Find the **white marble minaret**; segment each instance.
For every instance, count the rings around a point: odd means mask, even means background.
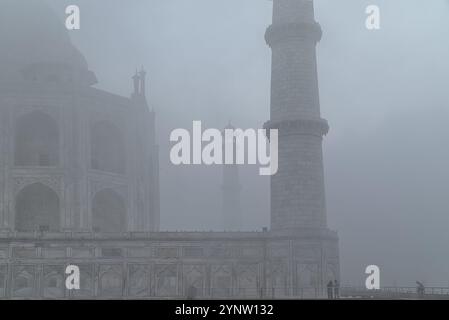
[[[271,179],[271,226],[273,231],[327,228],[323,166],[322,145],[322,138],[328,131],[328,123],[320,117],[319,93],[317,76],[316,45],[321,38],[321,26],[315,21],[313,2],[309,0],[274,0],[273,22],[266,32],[266,40],[272,51],[271,120],[266,123],[266,127],[279,129],[279,171]]]
[[[316,54],[316,45],[321,38],[322,32],[320,25],[315,21],[313,1],[307,0],[273,0],[273,23],[268,29],[265,36],[267,44],[272,48],[272,71],[270,120],[265,125],[266,129],[279,129],[279,170],[271,179],[271,231],[273,236],[288,237],[292,239],[290,243],[293,260],[288,269],[288,282],[292,289],[289,294],[294,295],[312,288],[306,295],[314,297],[319,291],[322,295],[328,281],[339,278],[339,260],[338,235],[327,227],[323,164],[322,139],[329,129],[327,121],[321,118],[320,110]]]

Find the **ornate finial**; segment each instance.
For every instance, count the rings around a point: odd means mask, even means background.
[[[146,72],[143,66],[142,65],[141,70],[139,73],[140,79],[140,92],[145,98],[146,88],[145,90],[146,84]]]
[[[139,94],[139,77],[137,69],[136,70],[135,74],[132,78],[133,80],[134,90],[134,94],[137,95]]]
[[[225,129],[235,129],[235,128],[232,124],[232,122],[230,118],[228,121],[227,127],[226,125]]]

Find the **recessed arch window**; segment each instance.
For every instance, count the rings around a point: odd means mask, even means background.
[[[15,155],[14,162],[16,166],[42,166],[44,167],[57,166],[59,161],[59,130],[57,122],[49,115],[40,111],[34,111],[19,117],[16,122],[15,133]]]
[[[37,230],[52,231],[58,231],[60,228],[60,203],[58,195],[50,188],[40,183],[35,183],[22,189],[16,197],[15,210],[15,229],[18,231],[33,231]]]
[[[92,206],[92,219],[93,229],[100,232],[122,232],[126,231],[126,206],[125,201],[122,196],[112,189],[105,189],[98,192],[93,199]]]
[[[93,124],[91,128],[91,168],[97,170],[121,174],[125,173],[126,153],[124,138],[121,130],[114,125],[106,121],[100,121]]]
[[[100,276],[100,280],[99,287],[100,291],[103,296],[120,296],[122,293],[123,280],[121,274],[112,270],[109,270]]]

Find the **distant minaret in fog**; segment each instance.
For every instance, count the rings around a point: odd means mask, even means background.
[[[239,180],[238,166],[234,160],[232,165],[223,165],[222,195],[222,208],[223,224],[224,230],[231,231],[241,230],[241,186]],[[236,149],[236,140],[234,137],[233,141],[228,141],[224,138],[223,145],[223,151],[226,144],[230,144],[233,143],[234,149],[234,159],[235,161]],[[235,129],[230,123],[224,129]]]

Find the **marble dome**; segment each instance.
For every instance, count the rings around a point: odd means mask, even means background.
[[[0,14],[0,82],[14,82],[26,80],[33,81],[42,81],[62,83],[72,83],[77,85],[88,86],[95,84],[96,80],[95,74],[89,70],[85,58],[71,42],[68,32],[63,21],[59,19],[54,12],[40,1],[34,0],[2,0]]]

